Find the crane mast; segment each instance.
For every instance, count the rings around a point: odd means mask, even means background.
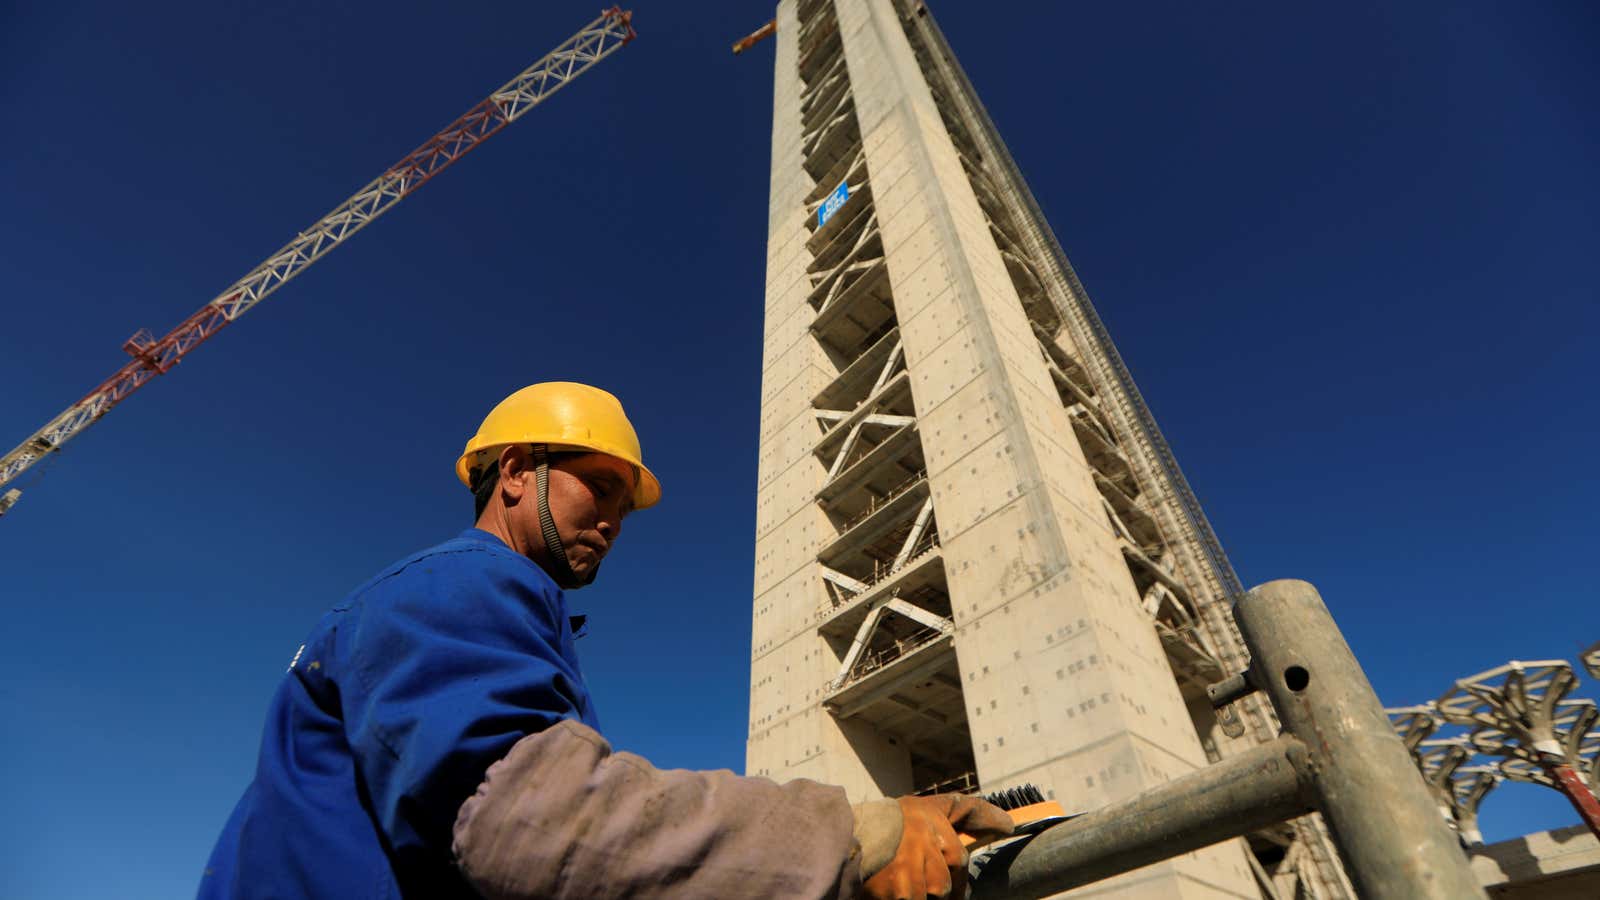
[[[13,484],[21,475],[106,414],[113,407],[156,376],[168,372],[189,353],[488,138],[635,37],[630,12],[612,7],[392,166],[160,338],[143,328],[122,345],[132,360],[0,459],[0,516],[15,503],[21,493]]]

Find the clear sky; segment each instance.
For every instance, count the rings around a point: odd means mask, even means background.
[[[0,526],[0,599],[7,617],[0,691],[0,896],[166,898],[191,893],[211,843],[252,770],[264,706],[300,640],[324,609],[390,561],[467,527],[471,501],[450,466],[484,412],[510,390],[543,379],[592,381],[624,399],[666,493],[662,506],[632,519],[599,584],[573,598],[593,624],[580,645],[609,737],[665,766],[743,767],[772,63],[771,44],[735,59],[727,45],[770,18],[766,3],[639,3],[639,39],[439,178],[70,444]],[[1598,18],[1588,2],[984,4],[932,4],[1094,299],[1247,585],[1290,575],[1318,583],[1386,703],[1435,698],[1454,678],[1514,659],[1570,658],[1600,635],[1593,569],[1600,450],[1592,345],[1600,328],[1593,266],[1600,239]],[[81,0],[0,9],[0,443],[9,448],[121,366],[120,343],[141,326],[162,333],[398,158],[592,17],[596,2],[115,3]],[[1483,813],[1491,840],[1577,820],[1555,793],[1520,785],[1491,794]]]

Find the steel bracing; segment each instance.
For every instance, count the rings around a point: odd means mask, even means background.
[[[161,338],[142,329],[123,345],[131,361],[0,459],[0,487],[4,487],[109,412],[111,408],[158,375],[169,372],[182,358],[505,126],[514,121],[634,38],[630,14],[614,6],[505,84],[305,230]],[[0,514],[16,499],[0,504]]]

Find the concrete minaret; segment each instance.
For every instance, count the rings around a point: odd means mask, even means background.
[[[1274,735],[1270,712],[1255,704],[1229,739],[1204,701],[1204,686],[1243,665],[1243,648],[1225,605],[1238,582],[1119,357],[972,90],[921,4],[902,0],[782,0],[778,13],[752,650],[749,773],[842,783],[855,799],[933,790],[995,790],[1031,781],[1072,812],[1105,805]],[[1308,820],[1270,835],[1202,850],[1083,890],[1096,897],[1258,897],[1267,882],[1283,896],[1351,897],[1318,821]]]

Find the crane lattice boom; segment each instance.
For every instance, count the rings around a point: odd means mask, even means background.
[[[634,37],[630,14],[614,6],[358,191],[158,340],[146,329],[135,334],[123,347],[134,358],[96,388],[0,459],[0,489],[17,479],[25,471],[106,414],[115,405],[157,375],[166,373],[183,357],[496,132],[518,118]],[[0,494],[0,515],[16,500],[16,490]]]

